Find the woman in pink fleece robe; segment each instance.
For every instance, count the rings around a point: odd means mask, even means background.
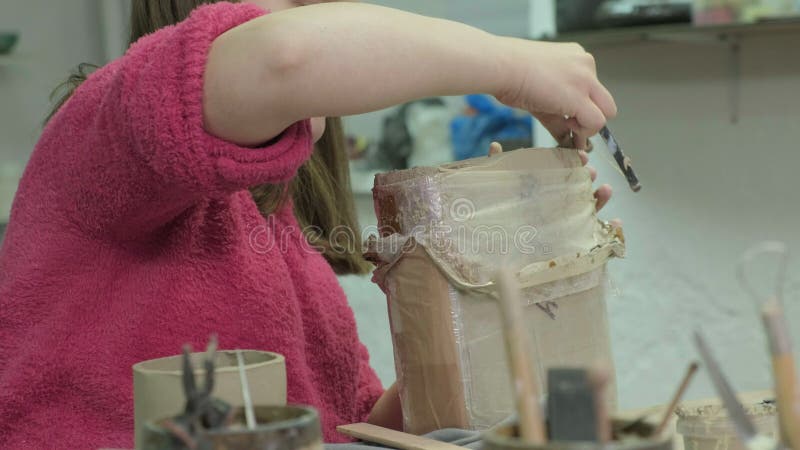
[[[157,30],[134,43],[125,56],[94,72],[51,117],[33,153],[18,190],[0,257],[0,449],[131,447],[133,439],[131,366],[139,361],[175,354],[185,342],[201,348],[211,333],[218,333],[223,347],[270,350],[286,356],[289,401],[318,407],[327,443],[345,440],[335,432],[336,425],[367,420],[385,426],[399,427],[399,400],[395,389],[383,390],[358,339],[352,312],[328,261],[306,238],[288,200],[264,214],[249,188],[286,185],[309,158],[324,121],[308,118],[363,113],[425,96],[487,92],[509,105],[532,111],[558,139],[573,131],[580,146],[617,111],[612,98],[596,77],[593,59],[577,45],[540,43],[493,36],[464,25],[357,3],[328,3],[288,8],[317,1],[264,0],[238,3],[177,0],[134,0],[140,11],[155,7],[181,17],[172,23],[152,24]],[[609,199],[608,186],[597,193],[599,204]]]

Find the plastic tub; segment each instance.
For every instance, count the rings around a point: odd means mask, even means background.
[[[541,445],[536,445],[521,441],[518,436],[518,430],[516,426],[498,426],[483,434],[483,450],[673,450],[672,436],[666,433],[656,438],[642,437],[634,435],[617,436],[615,440],[605,444],[594,442],[571,442],[551,441]],[[642,426],[646,432],[651,433],[652,429],[646,425]],[[623,425],[622,421],[618,423],[614,425]]]
[[[318,412],[314,408],[299,406],[255,407],[255,414],[258,424],[252,431],[244,426],[243,410],[238,410],[234,425],[224,430],[206,431],[194,437],[198,440],[197,448],[211,450],[247,450],[260,449],[283,450],[324,450]],[[141,450],[185,450],[185,447],[160,426],[164,421],[149,422],[145,428]]]
[[[677,425],[677,432],[683,436],[685,450],[745,450],[744,446],[739,442],[735,429],[724,407],[718,404],[710,404],[708,405],[699,405],[683,406],[677,409],[678,420]],[[777,411],[775,403],[762,403],[745,405],[745,410],[758,431],[762,434],[771,437],[775,437],[777,433]]]
[[[133,366],[135,433],[137,448],[141,446],[145,424],[151,421],[177,415],[184,410],[186,402],[182,381],[182,355],[168,357],[141,362]],[[281,406],[286,404],[287,394],[285,360],[282,355],[268,352],[249,350],[242,350],[246,374],[249,381],[250,393],[254,404],[260,406],[276,405]],[[215,355],[215,375],[213,397],[220,399],[236,407],[243,406],[241,387],[236,351],[232,350],[218,350]],[[205,374],[202,365],[206,353],[199,352],[191,354],[197,385],[202,387],[205,382]]]

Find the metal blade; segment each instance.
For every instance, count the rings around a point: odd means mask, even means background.
[[[621,147],[612,134],[608,127],[603,127],[599,133],[604,140],[608,149],[625,177],[631,189],[635,192],[641,191],[641,185],[633,170],[630,159],[622,152]]]
[[[727,411],[737,433],[742,443],[746,446],[748,442],[757,436],[757,431],[739,401],[716,361],[712,356],[709,348],[705,340],[699,332],[695,332],[695,342],[701,356],[704,364],[717,391]]]

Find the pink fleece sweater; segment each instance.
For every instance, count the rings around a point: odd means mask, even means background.
[[[257,149],[239,147],[205,133],[202,123],[203,72],[210,45],[220,33],[266,13],[254,5],[221,3],[199,8],[185,21],[139,40],[125,56],[94,73],[49,123],[34,151],[20,185],[0,257],[0,447],[4,449],[95,449],[101,447],[133,447],[132,365],[139,361],[177,354],[184,342],[203,349],[210,333],[218,333],[223,348],[261,349],[281,353],[287,358],[288,401],[318,407],[327,443],[345,440],[335,432],[336,425],[363,420],[383,391],[357,335],[353,314],[329,264],[307,244],[288,205],[265,221],[246,188],[257,184],[286,182],[309,156],[312,148],[309,120],[294,124],[270,145]]]

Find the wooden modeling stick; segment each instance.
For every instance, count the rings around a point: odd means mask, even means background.
[[[338,426],[337,431],[342,434],[367,442],[375,443],[402,450],[464,450],[465,448],[452,444],[398,431],[365,423],[358,423],[354,424]]]
[[[798,389],[796,368],[784,312],[778,300],[774,298],[764,304],[762,308],[762,318],[767,332],[772,358],[773,373],[782,440],[791,448],[800,450],[800,393]]]
[[[699,366],[698,362],[693,362],[689,367],[678,389],[665,412],[663,418],[653,433],[653,437],[657,437],[663,433],[675,411],[681,399],[685,393],[691,381],[698,370]]]
[[[610,370],[603,366],[598,366],[588,371],[588,380],[593,392],[597,433],[597,441],[604,444],[612,440],[612,427],[606,394],[611,377]]]
[[[524,316],[522,311],[519,286],[513,275],[509,271],[500,270],[495,277],[498,289],[501,316],[504,326],[504,335],[510,371],[511,372],[519,421],[520,439],[531,444],[542,444],[546,442],[545,432],[530,360],[531,354],[528,341],[529,337],[522,322]]]

